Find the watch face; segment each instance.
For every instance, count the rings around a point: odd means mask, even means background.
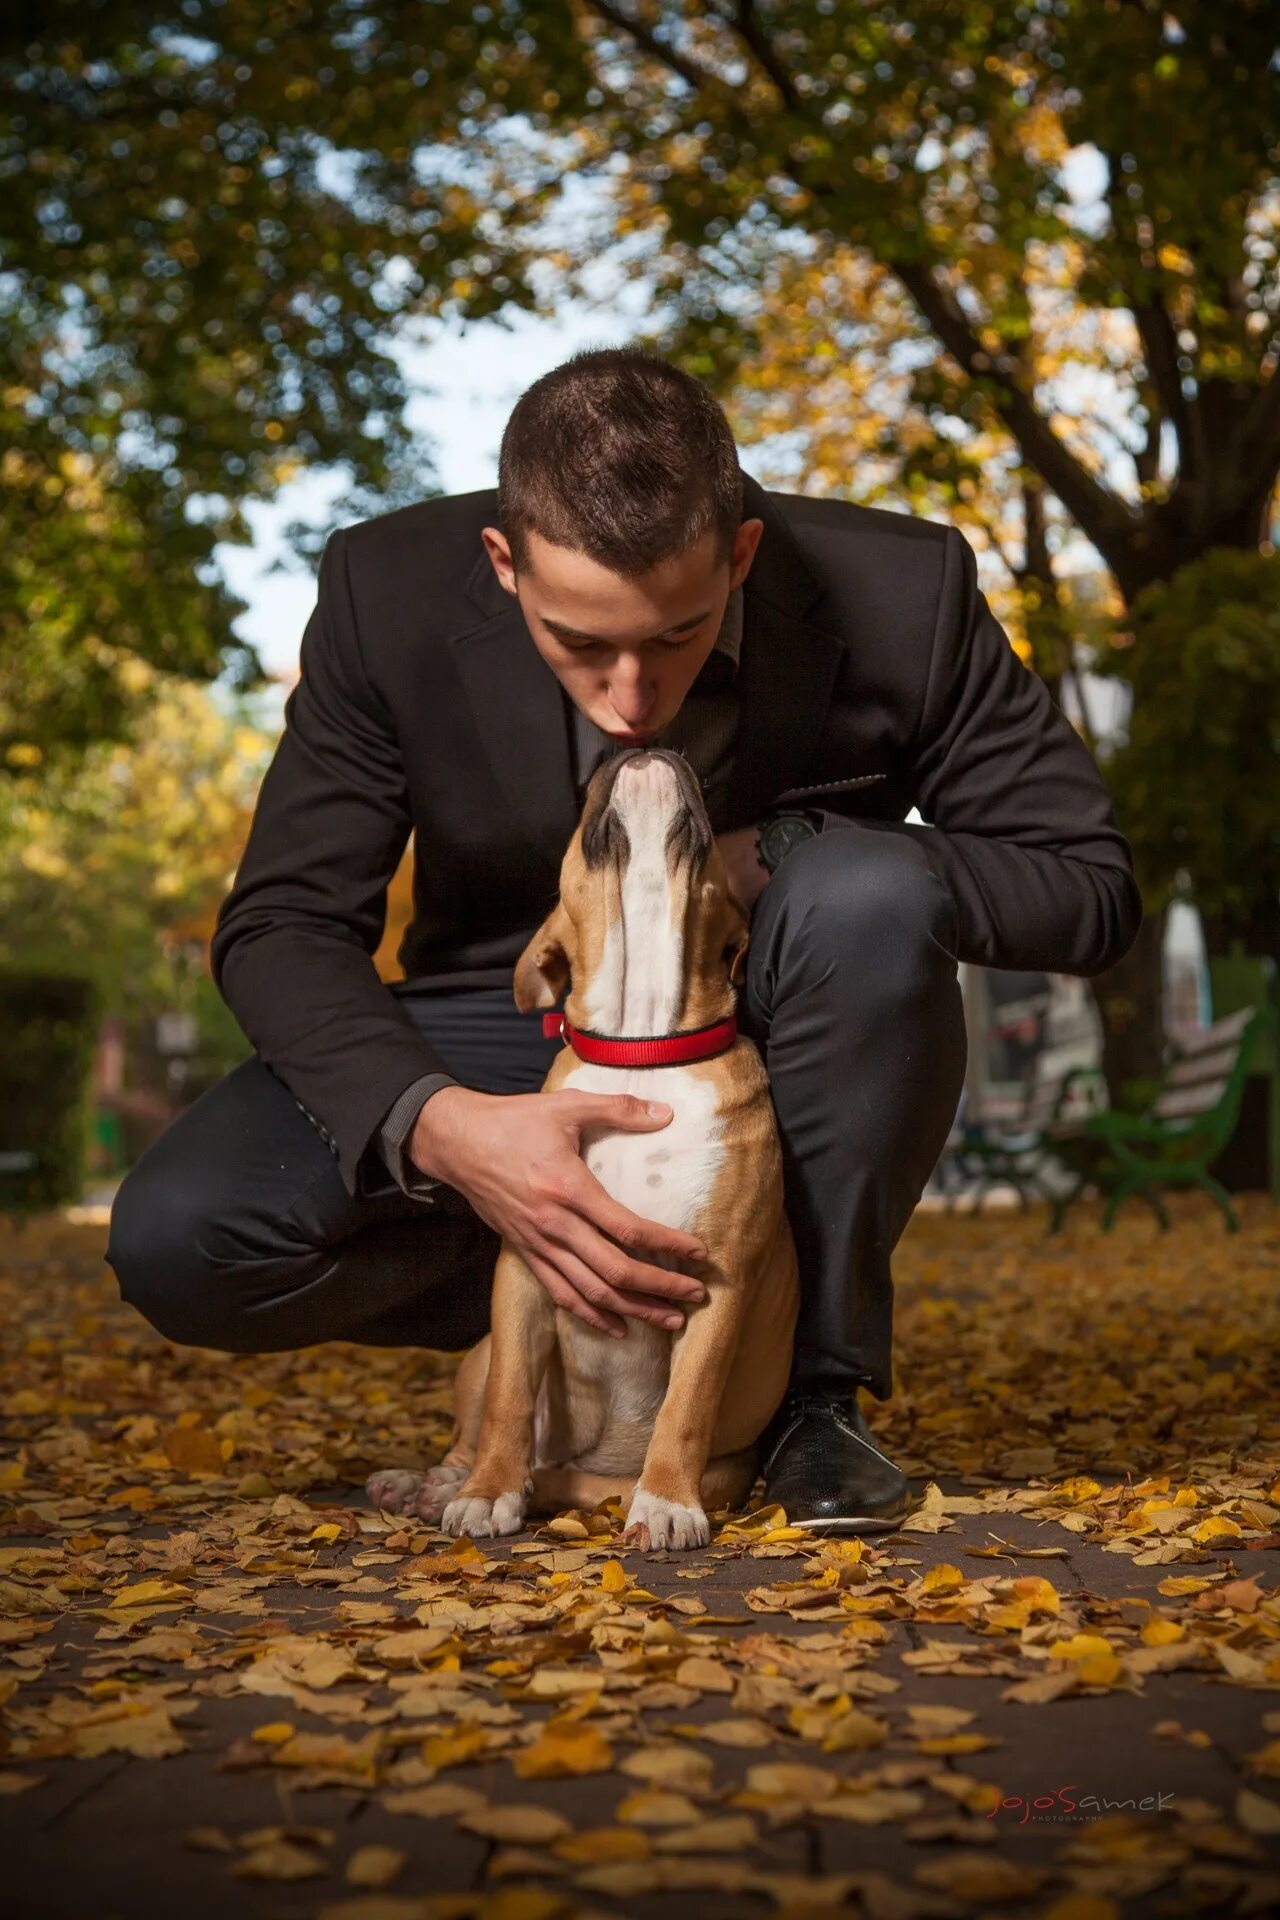
[[[794,847],[815,835],[816,829],[808,819],[801,815],[792,814],[779,817],[767,822],[760,835],[760,851],[766,865],[773,871]]]

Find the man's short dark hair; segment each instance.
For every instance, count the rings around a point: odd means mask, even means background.
[[[529,534],[582,553],[619,576],[634,576],[684,551],[714,528],[717,565],[729,561],[742,517],[742,474],[730,426],[717,400],[701,382],[644,347],[583,349],[533,383],[516,403],[504,430],[499,457],[498,518],[517,572],[530,567]]]

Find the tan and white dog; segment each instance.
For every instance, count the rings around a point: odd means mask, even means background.
[[[755,1481],[757,1440],[783,1396],[789,1375],[798,1302],[796,1251],[784,1210],[781,1154],[764,1065],[753,1042],[738,1033],[723,1051],[679,1065],[627,1066],[587,1063],[567,1044],[551,1066],[543,1091],[571,1088],[669,1101],[674,1117],[658,1132],[583,1129],[581,1157],[606,1190],[635,1213],[698,1236],[709,1254],[695,1269],[707,1292],[675,1333],[630,1318],[621,1341],[557,1307],[516,1249],[504,1240],[494,1271],[490,1334],[468,1353],[457,1372],[454,1442],[442,1463],[425,1475],[394,1471],[372,1475],[367,1492],[387,1510],[416,1512],[455,1535],[496,1536],[520,1531],[528,1512],[554,1513],[616,1497],[628,1504],[625,1542],[644,1548],[698,1546],[710,1539],[705,1509],[740,1504]],[[665,750],[627,750],[604,761],[588,785],[582,815],[562,862],[559,903],[516,963],[513,994],[522,1012],[553,1006],[568,983],[567,1026],[596,1036],[672,1036],[732,1018],[747,945],[748,918],[730,889],[695,774],[681,756]],[[645,1252],[652,1265],[675,1267],[677,1257]]]

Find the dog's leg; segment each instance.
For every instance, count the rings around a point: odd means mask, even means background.
[[[740,1288],[712,1277],[708,1301],[689,1312],[684,1330],[673,1341],[671,1370],[666,1394],[656,1418],[641,1475],[630,1505],[623,1541],[643,1549],[662,1547],[686,1548],[707,1545],[711,1532],[701,1500],[703,1474],[707,1466],[719,1407],[736,1349],[743,1314]]]
[[[519,1255],[504,1246],[496,1264],[492,1302],[489,1368],[474,1464],[462,1487],[444,1508],[440,1525],[454,1536],[490,1537],[518,1532],[523,1527],[531,1477],[535,1405],[555,1339],[555,1305]]]
[[[489,1363],[490,1338],[486,1336],[464,1355],[454,1379],[455,1421],[450,1447],[440,1461],[423,1472],[401,1469],[385,1469],[368,1476],[365,1489],[372,1503],[384,1511],[415,1516],[437,1525],[445,1508],[465,1479],[474,1462]]]

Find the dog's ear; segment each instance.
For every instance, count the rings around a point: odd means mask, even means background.
[[[750,923],[748,915],[731,892],[725,896],[732,914],[726,932],[723,950],[729,957],[729,979],[732,984],[740,985],[745,978]]]
[[[572,925],[562,905],[558,904],[535,934],[515,964],[513,986],[515,1002],[521,1013],[554,1006],[568,983],[571,969]]]

